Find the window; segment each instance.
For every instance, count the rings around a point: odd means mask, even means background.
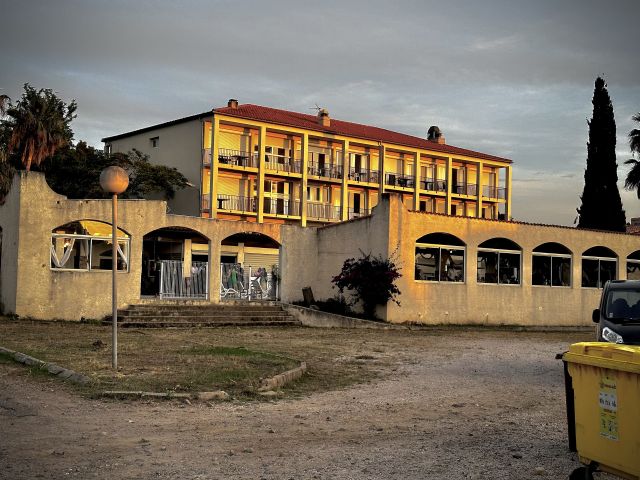
[[[90,220],[80,220],[57,228],[52,231],[50,250],[50,267],[55,270],[80,270],[91,271],[112,269],[112,255],[111,224]],[[118,228],[117,267],[118,271],[128,271],[130,254],[130,236]]]
[[[112,144],[105,144],[104,151],[105,154],[110,155],[112,152]]]
[[[582,287],[589,288],[602,288],[607,281],[616,279],[617,261],[617,257],[615,253],[606,247],[597,246],[599,247],[593,247],[585,251],[582,255]]]
[[[155,136],[157,137],[154,137],[150,138],[150,146],[153,148],[155,148],[159,146],[159,137]]]
[[[571,287],[571,273],[572,269],[571,252],[563,245],[553,242],[548,242],[537,247],[533,250],[532,263],[532,285],[540,286],[567,287]]]
[[[478,249],[477,266],[477,283],[498,284],[512,284],[517,285],[521,284],[521,249],[519,245],[512,241],[504,238],[494,238],[486,241],[479,245]]]
[[[452,235],[444,233],[434,233],[422,237],[416,242],[415,255],[415,280],[423,280],[445,282],[464,282],[465,274],[465,246],[463,242],[456,237]]]
[[[627,280],[640,280],[640,249],[639,251],[634,252],[627,257],[627,264],[626,268],[627,272]]]

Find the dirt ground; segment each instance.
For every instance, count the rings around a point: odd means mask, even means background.
[[[172,402],[121,402],[85,399],[57,380],[28,378],[21,366],[0,363],[0,479],[63,478],[92,479],[338,479],[564,479],[579,464],[567,445],[562,363],[553,357],[574,342],[592,340],[589,333],[534,333],[453,329],[435,334],[431,331],[383,331],[343,330],[317,337],[334,344],[336,364],[356,359],[370,366],[379,363],[380,378],[348,388],[269,402],[184,403]],[[315,330],[305,329],[313,337]]]

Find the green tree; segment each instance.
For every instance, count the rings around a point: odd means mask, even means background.
[[[380,256],[375,257],[370,254],[365,254],[361,252],[362,256],[358,259],[350,258],[344,261],[341,271],[338,275],[332,278],[332,282],[341,294],[346,289],[352,291],[354,299],[353,303],[362,302],[364,312],[367,317],[374,318],[376,305],[386,305],[390,300],[400,305],[397,299],[401,292],[394,282],[400,277],[399,266],[391,259],[385,259]]]
[[[74,199],[87,198],[106,198],[110,196],[101,189],[99,182],[100,173],[108,166],[115,165],[122,167],[128,172],[130,179],[129,186],[120,198],[145,198],[154,193],[159,193],[166,199],[172,199],[177,190],[188,186],[187,180],[178,170],[164,166],[150,164],[147,156],[136,150],[130,152],[126,154],[120,153],[108,155],[101,151],[89,146],[84,142],[80,142],[74,147],[65,147],[43,163],[41,169],[44,173],[50,187],[58,193]]]
[[[629,190],[636,190],[639,199],[640,197],[640,161],[633,158],[625,161],[625,164],[633,166],[628,173],[625,182],[625,188]],[[634,158],[637,154],[640,158],[640,129],[632,129],[629,134],[629,145]],[[640,124],[640,112],[631,118],[636,122]]]
[[[7,118],[2,121],[4,129],[11,131],[6,147],[9,154],[16,153],[19,157],[21,163],[28,172],[33,165],[37,166],[45,159],[51,156],[59,149],[71,143],[73,135],[70,124],[75,117],[76,105],[74,100],[67,104],[59,98],[51,89],[42,89],[38,90],[25,83],[23,96],[14,105],[9,102],[6,111]],[[3,108],[7,104],[7,100],[3,100]]]
[[[616,139],[616,128],[613,107],[604,80],[598,76],[595,82],[595,87],[592,101],[593,107],[593,114],[589,124],[589,140],[587,144],[587,165],[584,176],[585,182],[583,193],[581,197],[582,205],[577,209],[579,216],[578,228],[583,228],[625,232],[626,228],[626,220],[617,184],[617,167],[615,151]]]

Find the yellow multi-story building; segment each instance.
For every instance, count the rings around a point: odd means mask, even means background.
[[[511,216],[511,160],[448,145],[438,127],[431,127],[425,139],[371,126],[332,119],[326,110],[320,108],[316,116],[237,102],[232,98],[225,107],[166,123],[103,139],[107,152],[125,152],[135,148],[148,155],[151,162],[175,167],[188,178],[193,187],[178,193],[170,205],[173,212],[220,219],[243,220],[261,223],[293,223],[305,226],[314,226],[347,220],[369,214],[384,192],[401,193],[404,204],[412,210],[461,216],[508,220]]]

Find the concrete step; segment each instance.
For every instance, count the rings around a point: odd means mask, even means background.
[[[146,311],[122,311],[118,313],[118,318],[135,318],[158,317],[200,317],[204,318],[217,317],[226,318],[259,317],[275,317],[288,316],[289,314],[283,311],[261,311],[257,310],[253,311],[196,311],[192,310],[178,311],[157,311],[150,310]]]
[[[222,327],[297,327],[301,326],[300,322],[294,320],[248,321],[244,322],[240,321],[215,322],[197,321],[179,321],[166,320],[162,321],[147,322],[139,321],[127,321],[117,324],[122,328],[188,328],[205,327],[209,328]]]

